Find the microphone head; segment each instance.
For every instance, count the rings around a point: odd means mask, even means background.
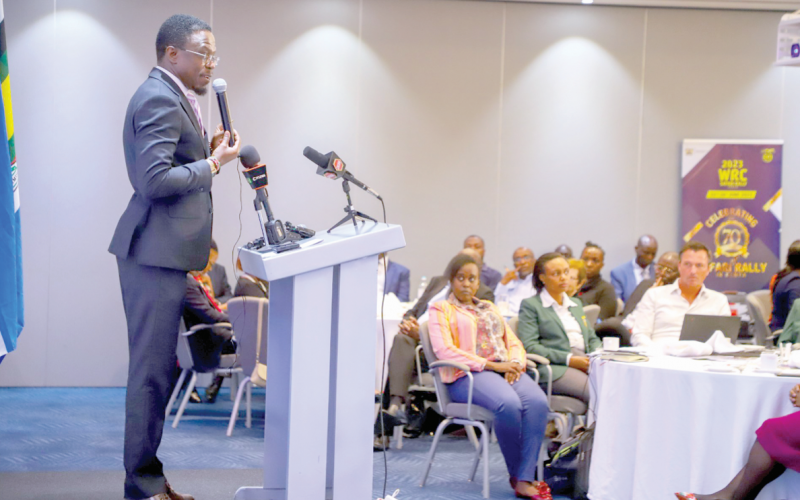
[[[310,147],[306,147],[303,151],[303,155],[314,163],[321,168],[327,168],[329,158]]]
[[[219,93],[226,92],[227,88],[227,84],[225,80],[221,78],[220,78],[213,80],[212,87],[216,93]]]
[[[241,148],[239,155],[242,163],[245,168],[252,168],[260,162],[260,156],[255,147],[251,145],[246,145]]]

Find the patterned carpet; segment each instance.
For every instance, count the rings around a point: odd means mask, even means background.
[[[0,388],[0,480],[1,490],[29,482],[34,476],[41,489],[48,484],[47,478],[54,482],[75,481],[70,490],[79,494],[86,481],[79,475],[62,473],[70,471],[107,471],[98,474],[115,486],[121,476],[125,390],[116,388]],[[254,390],[254,412],[253,428],[245,429],[243,417],[238,421],[232,437],[226,437],[225,432],[232,405],[227,390],[223,389],[215,404],[190,405],[178,428],[166,426],[159,455],[167,468],[179,477],[192,477],[190,485],[197,489],[186,492],[206,491],[198,482],[224,483],[225,470],[230,470],[228,482],[249,478],[258,478],[263,456],[263,390]],[[466,438],[446,437],[442,439],[426,488],[417,486],[431,441],[430,437],[404,440],[404,450],[391,450],[387,453],[388,477],[387,493],[400,489],[399,500],[477,500],[481,498],[481,483],[466,482],[472,449]],[[496,443],[490,451],[490,465],[492,498],[510,499],[515,497],[508,486],[504,463]],[[374,491],[376,499],[381,494],[384,478],[383,453],[374,453]],[[118,498],[120,489],[113,485],[108,492],[99,494],[96,480],[92,487],[85,486],[88,499],[96,492],[99,497]],[[215,470],[211,473],[198,474],[202,470]],[[231,469],[251,469],[236,472]]]

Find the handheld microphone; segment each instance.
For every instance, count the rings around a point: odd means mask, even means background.
[[[354,177],[351,173],[346,170],[346,165],[336,153],[332,151],[325,155],[322,154],[310,147],[306,147],[302,154],[318,166],[316,173],[330,179],[335,180],[339,178],[343,178],[360,188],[368,192],[377,198],[382,200],[381,196],[377,192]]]
[[[267,191],[268,179],[266,165],[260,162],[260,156],[255,148],[250,145],[246,145],[241,148],[239,156],[245,169],[243,173],[249,184],[256,192],[256,199],[255,204],[257,212],[262,207],[267,217],[267,222],[264,226],[267,241],[271,245],[276,245],[284,242],[287,238],[283,223],[279,220],[275,219],[269,204]]]
[[[224,79],[218,78],[213,81],[212,86],[217,96],[223,128],[226,131],[230,133],[229,146],[233,147],[235,143],[231,117],[226,94],[227,84]]]

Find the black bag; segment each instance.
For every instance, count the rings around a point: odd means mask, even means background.
[[[573,495],[574,500],[584,500],[588,499],[589,485],[589,474],[590,470],[595,426],[593,424],[583,432],[579,437],[577,464],[575,475],[575,485]]]

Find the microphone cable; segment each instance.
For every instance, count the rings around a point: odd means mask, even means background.
[[[384,478],[381,498],[385,498],[386,494],[388,478],[388,464],[386,450],[388,446],[388,435],[386,437],[384,417],[383,402],[386,385],[384,381],[385,377],[385,372],[388,361],[386,357],[386,334],[384,314],[385,300],[385,291],[381,296],[381,301],[382,355],[381,376],[380,380],[381,386],[381,397],[379,410],[379,414],[381,429],[381,443],[384,467]],[[384,253],[383,267],[384,277],[384,288],[388,271],[388,253]],[[382,198],[379,198],[383,207],[384,223],[387,224],[385,204]]]

